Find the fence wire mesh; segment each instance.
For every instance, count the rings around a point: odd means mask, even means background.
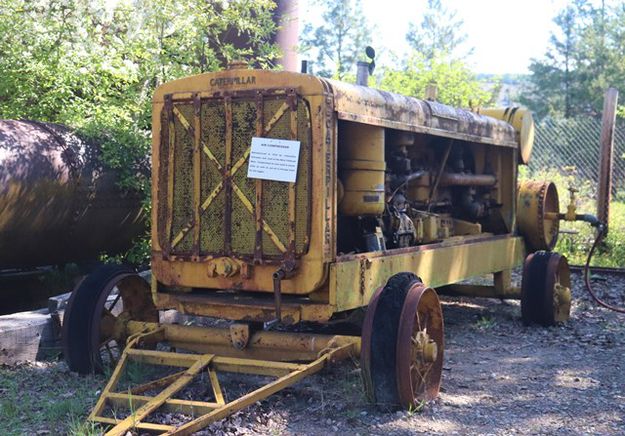
[[[590,117],[580,117],[567,119],[547,119],[537,122],[534,147],[529,164],[521,173],[521,177],[554,181],[558,189],[561,211],[565,211],[569,196],[567,190],[571,186],[578,190],[577,196],[578,212],[596,214],[596,200],[599,175],[599,164],[601,125],[601,119]],[[598,265],[625,267],[625,259],[618,257],[625,253],[625,119],[617,119],[614,136],[613,168],[612,173],[612,200],[610,208],[610,233],[607,246],[594,263]],[[561,235],[557,249],[573,259],[573,263],[580,263],[594,238],[590,228],[584,224],[572,224],[566,223],[562,227],[572,233]]]
[[[528,168],[531,174],[539,173],[545,170],[554,170],[576,182],[590,183],[595,190],[593,194],[596,195],[596,186],[599,179],[599,141],[601,133],[601,120],[589,117],[566,119],[547,119],[537,123],[535,143],[532,156]],[[622,195],[625,190],[625,120],[617,120],[614,137],[613,185],[612,192],[614,196]]]

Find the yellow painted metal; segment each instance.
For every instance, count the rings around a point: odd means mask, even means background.
[[[250,326],[247,324],[239,323],[235,323],[230,325],[229,330],[230,333],[232,346],[237,349],[242,350],[248,345],[250,336]]]
[[[136,423],[133,428],[139,430],[167,432],[175,429],[175,427],[173,426],[157,424],[149,423]],[[118,421],[116,419],[103,417],[98,416],[92,419],[93,422],[111,425],[115,425]]]
[[[510,283],[510,270],[524,261],[526,250],[524,238],[515,236],[517,155],[531,152],[530,130],[534,127],[529,112],[493,114],[497,119],[507,115],[506,122],[440,104],[289,72],[232,70],[180,79],[160,86],[153,99],[152,294],[157,308],[244,321],[269,321],[275,317],[273,273],[279,268],[289,272],[282,282],[282,320],[286,323],[305,321],[327,322],[335,313],[366,306],[373,292],[395,273],[413,271],[430,287],[448,286],[473,276],[494,272],[495,284],[491,287],[455,288],[473,295],[492,293],[509,297],[516,295]],[[360,353],[360,337],[262,331],[256,333],[243,323],[228,329],[148,323],[119,318],[114,328],[130,338],[119,363],[89,418],[116,426],[108,434],[123,434],[133,428],[188,435],[320,370],[328,362]],[[492,173],[490,199],[499,205],[496,225],[483,224],[488,230],[499,234],[483,233],[480,224],[455,220],[461,236],[450,237],[442,222],[421,220],[419,235],[443,242],[378,252],[337,256],[337,215],[381,215],[385,206],[385,141],[394,140],[393,146],[417,147],[426,157],[438,153],[424,134],[451,139],[437,142],[448,157],[454,140],[463,140],[475,158],[475,174]],[[253,135],[301,141],[300,163],[295,184],[246,178]],[[174,374],[136,386],[125,392],[114,392],[128,361],[184,369]],[[218,374],[223,372],[276,377],[273,382],[229,402],[223,393]],[[171,399],[174,394],[205,370],[215,398],[211,402]],[[159,408],[183,412],[197,417],[178,428],[141,422]],[[440,175],[431,175],[412,184],[428,204],[437,200]],[[126,418],[117,420],[102,416],[107,405],[139,407]],[[426,334],[420,339],[418,350],[429,361],[439,353]],[[184,354],[137,348],[141,344],[160,343],[188,351]],[[547,218],[554,212],[530,204]],[[564,301],[566,290],[555,293]],[[152,397],[146,394],[159,389],[160,393]]]
[[[141,421],[161,406],[172,396],[190,383],[197,374],[213,359],[214,355],[202,355],[197,357],[196,361],[178,378],[156,396],[152,398],[140,407],[129,416],[115,425],[115,427],[106,433],[106,436],[124,436],[130,430],[135,427],[136,423]]]
[[[123,351],[119,361],[106,385],[103,390],[101,395],[95,405],[89,416],[89,420],[94,420],[97,416],[101,415],[106,404],[106,397],[105,393],[112,392],[119,380],[123,371],[126,367],[128,356],[128,351],[133,347],[137,345],[141,339],[150,338],[156,338],[157,341],[161,339],[162,328],[157,325],[152,326],[143,326],[143,329],[137,331],[129,334],[126,348]]]
[[[512,288],[512,283],[511,270],[507,269],[502,271],[496,272],[493,275],[493,285],[496,290],[501,294],[506,295],[504,294],[509,293]]]
[[[386,166],[384,152],[385,139],[384,134],[384,128],[375,126],[345,122],[340,125],[338,142],[337,146],[339,159],[339,177],[343,186],[343,195],[339,207],[339,212],[347,216],[372,215],[380,215],[384,212],[385,180],[385,172]]]
[[[141,343],[157,342],[184,333],[186,341],[203,340],[207,334],[213,343],[218,343],[231,333],[225,329],[210,329],[193,327],[144,323],[130,321],[127,325],[131,339],[89,418],[93,421],[113,426],[105,435],[124,435],[129,431],[135,429],[164,432],[177,435],[190,434],[249,405],[261,400],[309,375],[321,370],[327,362],[334,361],[356,355],[359,351],[359,338],[355,337],[294,334],[261,332],[252,337],[250,347],[261,347],[271,350],[275,339],[281,337],[282,348],[288,349],[289,345],[284,346],[285,342],[304,344],[309,348],[311,358],[302,359],[308,363],[291,363],[279,361],[220,356],[211,353],[187,354],[134,348]],[[114,392],[123,371],[129,361],[152,365],[185,367],[185,370],[130,389],[126,392]],[[226,372],[276,377],[277,379],[230,402],[225,398],[217,374]],[[193,380],[206,367],[215,400],[214,402],[172,399],[173,395]],[[178,427],[147,423],[142,421],[158,409],[174,413],[183,413],[196,418]],[[130,414],[121,420],[102,416],[107,405],[129,410]],[[137,395],[158,388],[163,388],[156,396]]]
[[[494,286],[484,285],[454,284],[440,288],[437,288],[437,292],[442,295],[444,295],[490,298],[513,299],[521,299],[521,289],[518,287],[510,287],[503,293]]]
[[[201,115],[201,101],[199,95],[195,94],[193,99],[194,105],[194,134],[193,157],[193,201],[194,221],[193,246],[193,253],[196,257],[199,256],[201,217],[201,150],[202,146],[201,135],[202,130]]]
[[[184,373],[184,371],[180,371],[175,373],[134,387],[130,389],[130,393],[134,395],[138,395],[151,390],[160,388],[169,384]]]
[[[385,162],[379,162],[360,160],[350,160],[341,162],[341,167],[339,171],[339,176],[344,189],[342,200],[339,204],[339,211],[346,216],[373,215],[381,215],[384,210],[384,201],[385,195],[384,184]]]
[[[256,179],[255,184],[255,201],[254,205],[255,223],[255,228],[256,232],[254,258],[257,259],[261,257],[263,246],[263,240],[262,236],[263,226],[262,206],[263,192],[263,179]],[[259,115],[257,118],[255,128],[255,133],[257,137],[262,137],[264,133],[264,99],[260,96],[256,101],[256,110]]]
[[[327,80],[334,97],[334,108],[339,119],[405,131],[426,134],[465,141],[518,149],[518,143],[514,129],[509,123],[494,119],[487,120],[466,110],[450,107],[437,102],[427,101],[333,80]]]
[[[569,191],[569,203],[567,206],[567,211],[564,217],[565,221],[576,221],[577,217],[576,196],[577,189],[570,185],[568,189]],[[553,219],[558,219],[561,217],[557,216],[557,217]]]
[[[303,361],[315,359],[322,351],[348,344],[352,344],[356,352],[359,352],[360,343],[359,338],[349,336],[302,333],[288,333],[269,331],[261,331],[251,334],[246,347],[241,350],[232,346],[232,338],[230,330],[221,328],[149,323],[134,321],[129,321],[126,325],[127,334],[131,335],[155,329],[161,328],[163,340],[179,348],[190,349],[207,354],[213,350],[220,356],[255,359],[269,359],[275,361]],[[132,350],[133,353],[154,358],[169,356],[163,353],[157,354],[150,350]],[[183,359],[176,364],[184,368],[194,361]],[[173,353],[172,359],[179,354]],[[219,357],[213,362],[220,362]]]
[[[218,404],[222,405],[226,404],[220,385],[217,375],[215,371],[209,369],[208,371],[209,377],[215,398]],[[205,413],[210,413],[209,411]]]
[[[167,399],[162,406],[162,410],[172,413],[182,413],[190,415],[206,414],[218,408],[222,403],[172,399]],[[107,399],[111,405],[125,408],[131,410],[143,406],[153,400],[153,397],[124,393],[108,393]]]
[[[531,111],[527,108],[515,107],[507,107],[503,108],[480,108],[477,113],[505,121],[512,125],[519,136],[519,155],[520,161],[524,164],[528,164],[533,147],[535,132],[535,125]]]
[[[218,317],[232,320],[269,321],[275,318],[275,302],[271,295],[262,294],[256,298],[231,294],[210,294],[201,296],[166,293],[155,293],[157,307],[164,309],[176,309],[182,313],[189,313],[204,316]],[[292,324],[303,320],[320,322],[327,321],[335,311],[333,305],[329,303],[325,295],[322,301],[313,301],[293,299],[284,297],[282,303],[282,319],[285,324]]]
[[[169,435],[189,435],[205,427],[211,423],[224,418],[232,414],[293,384],[305,377],[321,370],[327,362],[332,360],[334,353],[350,347],[348,344],[340,348],[328,352],[312,362],[305,365],[301,365],[299,369],[281,377],[276,380],[225,405],[221,408],[213,411],[190,422],[185,424],[178,428],[167,433]]]
[[[522,264],[525,257],[525,245],[522,237],[506,236],[491,236],[478,235],[451,238],[443,243],[404,249],[395,255],[385,252],[346,256],[332,265],[330,272],[330,298],[336,305],[337,311],[343,311],[366,305],[374,291],[385,283],[390,276],[399,272],[410,271],[418,275],[427,286],[434,288],[458,282],[471,277],[512,268]]]
[[[167,162],[168,160],[168,168],[173,168],[174,164],[176,133],[174,122],[174,115],[171,106],[171,100],[169,97],[166,102],[168,103],[165,109],[168,113],[168,117],[169,121],[168,126],[168,139],[169,144]],[[173,211],[170,204],[168,202],[168,206],[166,222],[166,234],[169,235],[171,234],[173,215]],[[167,181],[167,197],[169,202],[173,199],[174,187],[174,177],[169,177]],[[164,247],[165,249],[169,249],[171,247]]]
[[[158,195],[158,188],[167,172],[161,170],[160,144],[163,131],[163,108],[167,109],[166,99],[171,97],[174,117],[188,129],[194,123],[179,105],[188,100],[223,98],[224,106],[226,161],[231,163],[231,169],[217,157],[214,145],[202,135],[199,140],[209,163],[231,180],[227,183],[217,181],[192,221],[182,229],[188,233],[207,207],[212,207],[229,185],[234,198],[248,212],[255,232],[262,232],[264,237],[254,241],[254,260],[262,250],[273,249],[284,261],[291,253],[294,227],[290,224],[284,238],[272,221],[264,218],[260,202],[266,200],[267,182],[254,181],[250,190],[232,179],[236,172],[245,170],[249,156],[249,147],[236,163],[231,150],[235,140],[230,129],[236,100],[252,94],[250,104],[259,116],[250,124],[251,134],[266,135],[282,123],[287,123],[286,138],[301,137],[301,129],[310,129],[310,162],[318,163],[310,166],[313,195],[308,209],[302,209],[296,183],[286,188],[288,205],[281,213],[292,222],[301,212],[311,217],[307,252],[297,259],[297,270],[280,284],[284,296],[308,294],[314,303],[285,305],[286,322],[305,320],[327,321],[335,311],[358,307],[348,301],[365,305],[368,299],[350,293],[353,284],[337,295],[336,280],[330,277],[331,272],[344,267],[340,258],[336,266],[336,207],[360,212],[374,204],[375,214],[383,207],[383,195],[370,206],[361,200],[365,191],[383,193],[384,140],[388,128],[470,141],[476,155],[476,164],[483,172],[485,144],[494,145],[489,160],[498,181],[493,191],[493,200],[501,204],[500,212],[508,232],[514,232],[517,138],[510,124],[438,104],[294,73],[246,70],[229,70],[182,79],[165,84],[155,92],[153,107],[153,160],[155,179],[153,185],[153,222],[158,223],[159,203],[169,196]],[[232,289],[273,294],[272,274],[279,265],[231,256],[196,256],[192,259],[181,255],[167,255],[160,243],[158,224],[153,228],[153,276],[159,283],[177,288]],[[160,294],[154,286],[155,300],[159,308],[176,308],[182,312],[236,319],[271,320],[272,305],[263,303],[256,307],[233,301],[222,302],[206,296],[194,300],[178,293]],[[344,172],[343,199],[338,203],[336,168]],[[365,273],[350,271],[341,281],[355,280],[358,284]],[[183,245],[186,235],[183,231],[175,236],[174,246]],[[268,112],[263,111],[271,98],[277,98],[278,103]],[[298,107],[305,107],[309,118],[303,123]],[[351,203],[348,198],[352,192],[359,192],[361,199]],[[269,89],[274,97],[267,97]]]
[[[210,277],[206,274],[207,264],[215,257],[201,256],[195,260],[166,255],[159,233],[167,233],[167,229],[158,229],[159,204],[166,198],[172,198],[173,191],[164,196],[158,194],[162,176],[166,176],[166,172],[160,170],[162,159],[159,155],[162,130],[162,111],[165,106],[166,96],[172,96],[173,105],[197,95],[201,98],[214,98],[215,94],[229,94],[259,89],[293,90],[301,97],[297,125],[309,128],[313,143],[306,145],[311,155],[310,160],[321,164],[312,166],[310,191],[316,193],[311,199],[309,211],[295,205],[283,216],[292,215],[294,210],[310,217],[310,232],[306,244],[309,251],[298,259],[298,274],[283,281],[282,290],[284,294],[308,293],[321,287],[327,279],[327,262],[333,259],[335,242],[332,237],[334,224],[332,220],[335,203],[335,184],[333,144],[325,142],[328,129],[333,127],[327,121],[334,115],[328,111],[327,89],[320,78],[284,72],[237,70],[196,76],[167,83],[156,91],[153,102],[153,197],[154,201],[152,238],[153,258],[152,262],[154,278],[164,285],[221,289],[236,287],[243,290],[273,292],[272,275],[277,266],[264,262],[249,269],[249,278],[238,275],[227,277],[218,276]],[[259,222],[259,210],[256,206],[258,197],[266,194],[268,182],[262,182],[263,188],[248,196],[236,182],[232,185],[233,201],[240,201],[254,223]],[[291,236],[288,230],[283,240],[270,220],[266,219],[262,221],[263,232],[268,234],[267,239],[278,253],[287,253]],[[286,118],[295,117],[286,101],[265,119],[264,135]],[[203,210],[223,194],[224,184],[218,182],[202,205]],[[214,165],[220,162],[209,145],[204,142],[203,150],[212,154],[209,159]],[[308,111],[310,119],[306,125],[298,121],[301,110]],[[186,235],[175,234],[175,242],[180,244]],[[247,163],[244,159],[240,170],[246,170]],[[289,192],[290,199],[293,204],[294,192]],[[174,114],[177,120],[181,120],[179,111]],[[263,250],[271,249],[263,244]],[[268,209],[273,214],[279,212]],[[237,169],[235,164],[232,171]]]
[[[517,205],[517,220],[520,233],[525,237],[529,251],[546,250],[552,250],[557,242],[559,231],[559,201],[556,187],[553,182],[541,181],[523,181],[519,183]]]
[[[245,165],[250,154],[250,148],[246,149],[241,158],[237,160],[230,170],[226,170],[217,159],[206,144],[201,144],[201,137],[198,133],[197,127],[201,129],[201,122],[196,119],[197,128],[193,128],[190,123],[178,109],[174,108],[173,113],[190,135],[194,135],[195,140],[201,145],[203,150],[218,170],[224,174],[224,177],[236,175],[239,170]],[[209,207],[225,186],[223,180],[221,179],[202,205],[201,210],[196,210],[195,218],[186,224],[172,241],[172,248],[177,246],[191,229],[195,230],[199,237],[200,226],[199,226],[201,214]],[[281,252],[285,252],[286,248],[265,220],[261,220],[263,230],[268,234],[271,240]],[[255,207],[252,203],[235,183],[231,182],[231,188],[249,212],[252,213]],[[194,153],[194,187],[195,185],[195,175],[198,179],[198,189],[194,191],[194,197],[200,195],[199,182],[201,178],[200,165],[196,167],[195,161],[196,157]],[[227,151],[232,148],[230,135],[226,135],[226,168],[230,165],[229,159],[231,158]],[[226,112],[231,116],[230,104],[226,104]],[[197,93],[195,93],[194,101],[198,101]],[[266,134],[267,130],[262,133]]]
[[[448,285],[471,277],[510,269],[522,265],[526,252],[526,248],[523,238],[510,236],[494,236],[482,233],[471,235],[453,237],[439,243],[384,252],[370,253],[342,257],[330,265],[328,292],[319,294],[319,303],[292,302],[287,298],[282,305],[283,318],[286,323],[294,323],[302,320],[323,322],[329,320],[333,313],[365,306],[374,290],[385,283],[390,276],[398,272],[412,271],[421,277],[428,286],[437,287]],[[205,296],[157,294],[157,305],[161,307],[173,307],[183,312],[236,320],[243,319],[269,321],[275,316],[272,298],[250,298],[246,301],[233,296]],[[509,298],[518,298],[513,290],[503,290],[505,282],[501,281],[498,290],[476,290],[476,297],[485,294],[509,295]],[[183,338],[176,338],[175,341],[184,342]],[[229,346],[229,342],[222,342],[222,346]],[[199,347],[194,350],[202,351]]]

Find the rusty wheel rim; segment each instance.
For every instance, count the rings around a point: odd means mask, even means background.
[[[570,272],[567,261],[565,257],[556,253],[552,253],[546,268],[545,281],[545,298],[547,299],[545,307],[550,309],[549,312],[544,314],[550,324],[554,324],[559,322],[563,322],[569,319],[571,304],[571,291]]]
[[[132,320],[150,322],[158,322],[158,313],[151,300],[149,284],[137,274],[122,274],[108,281],[96,305],[93,320],[91,326],[91,352],[94,357],[93,366],[98,370],[114,366],[118,361],[125,346],[126,340],[125,328],[128,321]]]
[[[554,183],[548,182],[542,187],[540,195],[539,216],[538,218],[542,228],[542,233],[540,236],[545,247],[550,250],[554,248],[557,242],[559,234],[559,218],[557,218],[557,214],[559,214],[559,200],[557,190]],[[556,218],[549,218],[549,216],[555,214]]]
[[[405,407],[412,407],[423,401],[430,401],[436,398],[439,392],[441,379],[444,350],[444,332],[442,310],[436,293],[433,289],[425,287],[422,283],[416,283],[409,290],[401,312],[397,340],[397,358],[396,362],[397,386],[400,404]]]
[[[571,291],[570,272],[566,258],[558,253],[539,251],[528,255],[524,264],[523,271],[521,297],[521,310],[523,322],[527,325],[534,323],[538,323],[545,326],[552,326],[569,319],[571,304]]]

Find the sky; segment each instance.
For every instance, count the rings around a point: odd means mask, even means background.
[[[457,11],[457,17],[464,21],[464,31],[468,36],[467,45],[474,48],[473,55],[467,60],[475,73],[503,74],[508,73],[519,74],[528,73],[528,68],[531,58],[541,58],[545,54],[551,31],[555,29],[552,19],[566,4],[567,0],[441,0],[445,7]],[[384,46],[399,53],[407,49],[405,36],[410,20],[419,23],[427,0],[362,0],[364,12],[371,23],[378,27],[372,39],[374,48]],[[299,0],[303,11],[308,10],[311,15],[316,15],[312,0]]]

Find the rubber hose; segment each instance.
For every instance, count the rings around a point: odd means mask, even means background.
[[[590,281],[590,262],[596,248],[605,235],[606,231],[606,227],[602,225],[598,225],[598,233],[596,238],[592,246],[587,258],[584,269],[584,279],[586,288],[588,292],[591,296],[595,302],[601,306],[613,311],[620,313],[625,313],[625,308],[623,308],[611,305],[605,302],[598,297],[597,297],[592,288]]]

